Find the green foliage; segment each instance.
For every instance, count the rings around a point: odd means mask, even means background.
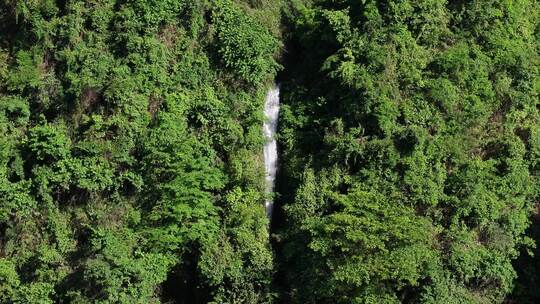
[[[264,141],[260,127],[263,121],[261,111],[266,83],[275,76],[279,11],[279,2],[252,7],[240,3],[207,1],[5,1],[0,4],[0,124],[0,226],[0,303],[154,303],[165,302],[192,303],[192,296],[220,303],[269,302],[273,263],[265,214],[262,165],[259,156]],[[224,253],[230,263],[221,264],[221,245],[231,249]],[[231,79],[242,80],[243,86],[232,85]],[[213,272],[216,264],[222,268],[221,274]]]
[[[185,0],[11,1],[0,2],[0,266],[0,303],[387,303],[538,303],[538,259],[524,254],[536,251],[533,240],[538,238],[538,211],[540,163],[540,7],[538,1],[348,0]],[[265,87],[282,67],[274,58],[285,43],[281,89],[279,200],[284,206],[277,209],[272,240],[263,204],[266,196],[261,152],[264,141],[261,130]]]
[[[360,293],[363,289],[374,290],[384,281],[392,281],[395,289],[408,284],[415,286],[425,270],[426,264],[433,263],[433,254],[430,249],[434,230],[425,219],[415,216],[413,210],[404,206],[396,206],[389,203],[385,198],[380,195],[362,191],[353,191],[347,195],[336,197],[336,208],[341,211],[336,212],[322,220],[316,219],[305,224],[312,236],[309,248],[326,260],[326,265],[332,274],[324,295],[329,298],[334,298],[340,302],[347,302],[349,297],[339,298],[341,292]],[[397,299],[396,295],[384,290],[377,297],[392,299]],[[356,296],[353,301],[358,302],[365,301],[361,296]],[[340,284],[349,285],[347,292]],[[343,255],[347,255],[347,259],[342,259]]]
[[[42,162],[55,162],[69,157],[71,146],[71,142],[68,136],[67,136],[65,127],[61,125],[42,124],[31,128],[28,133],[28,141],[27,145],[30,151],[37,161]]]
[[[82,266],[82,282],[78,282],[79,286],[74,285],[72,290],[67,293],[73,302],[88,303],[158,303],[155,293],[155,289],[157,285],[165,280],[167,272],[172,260],[161,254],[155,254],[141,251],[137,249],[137,242],[140,241],[134,233],[128,230],[114,231],[99,228],[90,235],[89,257]]]
[[[276,63],[269,59],[275,52],[278,46],[278,42],[268,31],[268,30],[259,24],[252,18],[243,13],[241,9],[234,4],[231,0],[217,0],[212,4],[216,7],[213,11],[212,18],[215,27],[216,35],[216,39],[219,46],[218,52],[222,61],[226,67],[232,70],[242,79],[249,83],[254,84],[259,83],[266,78],[268,74],[275,73],[278,67]]]
[[[263,206],[259,203],[262,198],[260,192],[252,190],[247,192],[242,191],[241,188],[235,188],[227,194],[226,199],[225,216],[223,224],[225,229],[218,235],[218,239],[207,243],[203,250],[199,266],[203,275],[216,287],[217,291],[213,296],[213,303],[269,303],[271,300],[269,288],[273,272],[272,254],[269,247],[268,223]]]
[[[15,264],[8,260],[4,258],[0,260],[0,283],[1,281],[0,288],[1,293],[0,299],[4,302],[8,302],[16,297],[18,288],[20,284],[20,280],[15,267]]]
[[[535,126],[539,120],[537,83],[540,75],[538,2],[533,1],[320,1],[293,1],[286,15],[290,33],[290,48],[282,90],[283,103],[279,138],[282,148],[282,194],[285,204],[287,224],[282,230],[284,245],[281,253],[286,275],[284,300],[294,303],[503,303],[514,287],[517,273],[524,266],[515,262],[521,251],[526,251],[531,241],[525,236],[533,203],[537,200],[538,159],[535,146]]]

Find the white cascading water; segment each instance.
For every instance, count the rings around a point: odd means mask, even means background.
[[[277,130],[278,119],[279,115],[279,95],[280,93],[279,86],[273,86],[268,92],[265,100],[264,113],[266,119],[263,126],[263,130],[266,141],[264,148],[264,158],[266,178],[266,191],[270,194],[274,191],[275,181],[278,163],[277,143],[274,137]],[[269,219],[273,218],[272,217],[274,204],[272,199],[267,199],[265,202],[266,212]]]

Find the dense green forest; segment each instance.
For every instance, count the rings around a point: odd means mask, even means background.
[[[261,111],[266,87],[280,67],[274,58],[281,47],[279,36],[280,7],[274,2],[255,3],[226,0],[205,1],[177,0],[14,1],[6,0],[0,6],[0,229],[0,303],[207,303],[263,303],[271,300],[270,284],[274,269],[265,214],[262,204],[264,184],[260,152],[264,140],[261,133],[263,118]]]
[[[0,0],[0,303],[354,303],[358,304],[399,303],[539,303],[540,297],[540,251],[535,247],[540,235],[540,2],[533,0]],[[263,107],[266,92],[275,80],[281,85],[281,107],[278,136],[280,165],[275,194],[265,193]],[[271,223],[265,214],[264,201],[273,196],[277,208]]]
[[[289,51],[287,69],[282,81],[283,106],[281,116],[282,176],[284,212],[282,251],[286,298],[292,303],[497,303],[512,299],[517,303],[538,303],[538,263],[531,259],[515,262],[520,253],[534,252],[534,240],[526,234],[539,195],[540,157],[540,4],[536,1],[489,0],[473,1],[444,1],[434,0],[388,1],[318,0],[311,3],[293,2],[285,18],[291,29],[287,37]],[[523,271],[522,285],[515,288],[518,271]]]

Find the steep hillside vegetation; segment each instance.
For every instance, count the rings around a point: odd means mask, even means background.
[[[533,241],[524,235],[533,205],[538,199],[540,151],[539,97],[540,89],[540,7],[537,1],[436,1],[347,1],[316,0],[307,2],[293,1],[287,17],[290,28],[287,68],[282,85],[283,101],[280,136],[283,164],[281,185],[286,220],[282,225],[285,303],[501,303],[513,289],[516,271],[512,263]]]
[[[338,303],[376,304],[383,303],[538,303],[538,257],[532,257],[539,236],[540,116],[540,2],[533,0],[103,0],[0,0],[0,297],[0,303]],[[277,76],[282,95],[278,135],[281,162],[277,178],[276,211],[271,228],[264,209],[265,193],[263,156],[263,106],[265,93]]]
[[[267,223],[263,206],[264,199],[263,168],[260,158],[263,140],[261,133],[263,99],[267,83],[279,68],[274,58],[279,48],[279,2],[214,0],[202,1],[141,1],[121,0],[65,1],[46,0],[42,1],[2,1],[0,5],[0,189],[0,303],[156,303],[161,300],[179,303],[263,303],[271,300],[269,285],[273,271],[273,259],[268,240]]]

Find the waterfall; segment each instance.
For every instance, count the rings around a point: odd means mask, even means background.
[[[274,191],[275,181],[278,163],[277,143],[275,138],[274,138],[277,128],[279,112],[279,92],[280,94],[279,86],[275,85],[268,92],[265,100],[264,113],[266,118],[263,126],[263,130],[266,141],[264,148],[264,158],[266,178],[266,192],[269,194]],[[272,199],[267,199],[265,203],[266,211],[268,217],[271,221],[274,204]]]

